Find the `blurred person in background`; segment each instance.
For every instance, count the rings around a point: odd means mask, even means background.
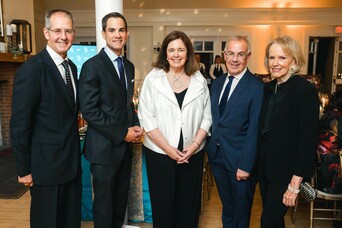
[[[325,107],[323,115],[320,120],[319,125],[318,146],[317,150],[318,154],[317,171],[317,188],[322,191],[333,193],[337,194],[342,193],[341,170],[340,154],[342,138],[342,89],[332,94],[326,107]]]
[[[209,75],[212,79],[213,80],[222,75],[226,73],[227,73],[227,69],[225,65],[222,63],[221,62],[221,56],[216,54],[214,62],[210,67],[209,71]]]

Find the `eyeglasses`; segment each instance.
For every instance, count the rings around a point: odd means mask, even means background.
[[[75,31],[72,29],[64,29],[66,30],[60,29],[52,29],[48,28],[46,29],[52,32],[56,35],[59,36],[63,34],[63,33],[67,36],[71,36],[75,34]]]
[[[228,58],[229,59],[234,59],[235,57],[240,60],[244,60],[247,55],[248,57],[249,53],[241,52],[237,53],[237,54],[233,52],[229,51],[228,52],[224,52],[225,54]]]

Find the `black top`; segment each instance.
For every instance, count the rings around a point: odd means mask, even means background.
[[[271,86],[271,91],[272,95],[271,95],[269,103],[265,117],[265,120],[264,125],[262,131],[262,136],[263,140],[267,140],[269,132],[270,123],[272,119],[274,113],[275,113],[278,106],[284,96],[284,91],[279,87],[282,87],[278,84],[276,84],[276,86],[272,88]]]
[[[221,65],[217,65],[219,66],[219,70],[217,67],[218,66],[215,66],[213,74],[217,77],[223,75],[223,68],[222,70]]]
[[[187,89],[183,90],[183,91],[179,93],[175,93],[180,109],[182,108],[182,104],[184,100],[185,95],[187,91]],[[177,149],[181,151],[183,150],[183,139],[182,130],[181,128],[179,143]]]

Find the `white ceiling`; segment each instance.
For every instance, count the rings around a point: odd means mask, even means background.
[[[228,0],[174,0],[170,1],[158,0],[122,0],[124,10],[127,9],[185,9],[189,8],[193,9],[210,8],[214,9],[235,8],[342,8],[342,0],[240,0],[238,1]],[[95,6],[95,0],[61,0],[57,1],[45,0],[35,0],[36,3],[43,4],[44,9],[58,8],[62,7],[71,10],[93,10]],[[117,1],[119,0],[112,0]]]

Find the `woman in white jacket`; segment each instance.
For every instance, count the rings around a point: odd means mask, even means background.
[[[198,222],[200,210],[201,190],[205,139],[212,124],[209,92],[205,78],[200,73],[196,64],[194,50],[190,40],[186,34],[180,31],[173,31],[165,37],[153,69],[145,78],[139,100],[138,114],[141,127],[145,130],[143,150],[146,154],[146,162],[152,209],[153,228],[184,227],[189,228],[198,226]]]

